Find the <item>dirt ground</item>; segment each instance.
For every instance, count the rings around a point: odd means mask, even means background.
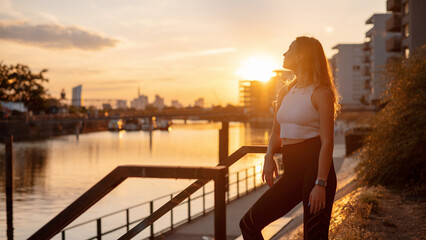
[[[380,200],[377,213],[373,211],[369,217],[369,224],[365,227],[369,231],[378,233],[382,239],[396,240],[405,239],[426,239],[426,204],[425,197],[417,196],[405,196],[401,195],[395,191],[390,192],[390,194],[386,197]]]
[[[333,210],[331,222],[329,239],[350,240],[361,240],[365,239],[374,240],[426,240],[426,196],[420,194],[414,195],[407,195],[397,191],[384,188],[375,188],[359,187],[335,202],[333,206]],[[303,225],[300,225],[297,229],[286,235],[284,239],[298,240],[303,238]]]

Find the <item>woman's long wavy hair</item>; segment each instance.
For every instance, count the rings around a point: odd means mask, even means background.
[[[298,86],[303,87],[314,85],[314,89],[318,87],[323,86],[331,90],[334,96],[334,118],[336,118],[340,111],[341,106],[339,103],[340,96],[335,86],[333,78],[327,58],[325,56],[321,43],[316,39],[312,37],[301,36],[296,38],[296,51],[302,55],[301,59],[298,63],[299,65],[297,75],[293,80],[286,82],[280,90],[274,105],[276,106],[276,112],[280,107],[281,103],[285,95],[291,87],[298,83]]]

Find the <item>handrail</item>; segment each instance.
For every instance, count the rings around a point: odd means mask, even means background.
[[[210,167],[182,167],[160,166],[147,166],[126,165],[119,166],[102,179],[71,204],[41,228],[29,238],[29,240],[50,239],[58,233],[65,227],[88,209],[122,182],[129,177],[156,178],[206,179],[210,180],[214,178],[215,184],[215,236],[218,232],[218,239],[222,239],[226,234],[225,187],[225,175],[228,169],[224,166]]]
[[[206,184],[209,180],[199,179],[170,200],[155,211],[150,215],[119,238],[121,240],[130,239],[138,234],[165,214],[173,208],[179,203],[194,193]],[[268,147],[264,146],[242,146],[236,151],[225,159],[223,162],[218,164],[217,166],[224,166],[228,168],[248,153],[265,153]]]
[[[79,223],[75,225],[64,228],[61,232],[62,240],[66,240],[65,232],[91,223],[95,223],[97,228],[99,227],[103,229],[101,226],[98,226],[97,222],[105,218],[113,216],[121,213],[125,213],[126,224],[124,224],[108,230],[104,232],[98,230],[96,231],[97,235],[92,237],[87,238],[87,240],[97,239],[98,238],[124,228],[128,231],[131,225],[136,224],[148,216],[143,217],[139,217],[138,219],[130,221],[129,216],[131,209],[149,204],[154,204],[158,200],[165,200],[165,198],[171,199],[174,196],[183,190],[179,190],[172,193],[165,195],[140,203],[133,205],[129,207],[106,214],[102,216]],[[241,196],[248,193],[250,191],[248,185],[248,179],[253,177],[253,186],[252,190],[256,189],[256,178],[255,180],[257,174],[255,168],[259,165],[255,165],[250,167],[238,170],[236,172],[228,173],[229,180],[233,174],[237,179],[231,183],[228,179],[228,188],[235,184],[236,186],[236,196],[233,197],[237,199]],[[173,209],[170,210],[171,216],[171,220],[169,230],[163,229],[156,233],[152,232],[150,238],[155,236],[156,234],[160,234],[175,229],[173,228],[191,220],[191,215],[190,204],[187,200],[182,202],[177,205],[180,206],[184,204],[188,204],[188,218],[181,220],[177,223],[173,223]],[[203,189],[203,194],[194,197],[193,198],[191,194],[191,202],[198,199],[202,198],[203,202],[203,209],[199,212],[194,215],[194,217],[201,215],[204,215],[208,212],[205,205],[205,197],[210,194],[214,193],[214,190],[206,192],[204,189],[206,185],[202,187]],[[239,182],[244,180],[246,184],[244,193],[239,193]],[[228,203],[232,200],[230,197],[230,190],[228,190],[227,195],[226,202]],[[239,179],[239,173],[245,172],[244,179]],[[248,171],[250,169],[252,170],[252,174],[248,176]],[[209,208],[209,210],[215,210],[213,209]]]

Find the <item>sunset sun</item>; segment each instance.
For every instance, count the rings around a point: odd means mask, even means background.
[[[241,63],[240,67],[236,72],[236,74],[244,80],[257,80],[266,82],[267,81],[272,77],[274,76],[273,70],[277,69],[276,68],[273,60],[266,57],[261,57],[255,56],[257,57],[250,57]]]

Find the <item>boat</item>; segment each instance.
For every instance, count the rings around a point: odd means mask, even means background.
[[[141,123],[139,119],[135,118],[136,119],[126,119],[124,123],[124,129],[127,131],[136,131],[141,130]]]
[[[108,122],[108,130],[111,131],[118,131],[123,130],[123,121],[120,119],[113,119]]]
[[[154,126],[153,122],[155,122],[155,118],[151,119],[152,118],[145,118],[141,120],[141,129],[145,131],[150,131],[154,130]]]
[[[160,119],[156,121],[155,128],[153,129],[163,130],[168,131],[171,124],[171,121],[166,119]]]

